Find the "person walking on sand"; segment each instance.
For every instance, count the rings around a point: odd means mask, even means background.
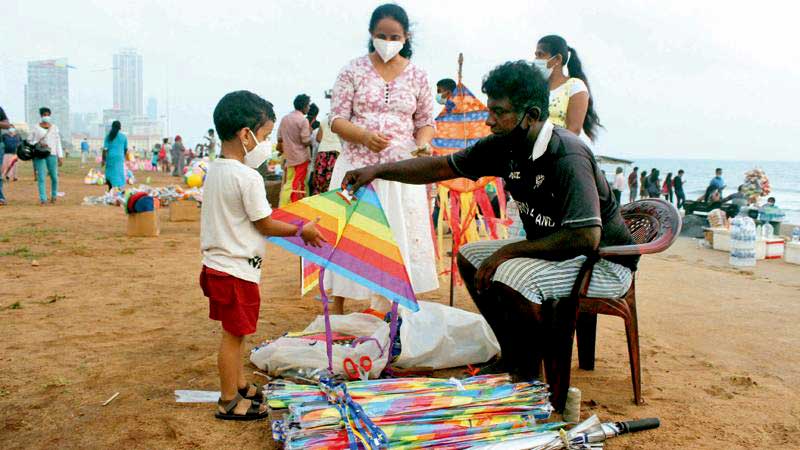
[[[293,101],[294,110],[282,118],[278,130],[278,152],[286,157],[286,173],[284,182],[280,192],[279,203],[282,206],[304,198],[308,194],[307,185],[308,172],[310,161],[311,127],[306,116],[310,109],[310,96],[300,93]]]
[[[49,152],[48,156],[33,159],[34,169],[36,173],[40,204],[44,206],[47,202],[45,180],[45,176],[49,177],[51,182],[50,203],[55,203],[57,198],[58,190],[58,169],[63,163],[64,152],[62,146],[60,133],[58,127],[52,122],[51,111],[48,107],[43,107],[38,110],[42,121],[32,127],[28,140],[32,144],[42,144]]]
[[[176,176],[178,177],[183,176],[184,166],[186,155],[185,156],[186,150],[182,142],[182,138],[180,135],[176,135],[174,139],[174,145],[172,146],[171,151],[173,166],[172,176]]]
[[[104,141],[103,161],[105,168],[105,173],[106,183],[110,191],[113,188],[124,188],[126,183],[125,174],[125,162],[127,158],[128,150],[128,143],[127,136],[121,130],[121,121],[115,120],[112,124],[111,128]]]
[[[684,207],[685,199],[686,199],[684,189],[684,180],[683,178],[684,174],[684,170],[680,169],[677,174],[677,176],[673,178],[673,185],[675,194],[677,201],[677,208],[679,209]]]
[[[368,46],[369,53],[351,61],[339,73],[333,90],[331,128],[343,141],[342,152],[337,160],[331,180],[331,186],[340,186],[346,172],[353,169],[378,166],[384,163],[413,159],[413,153],[429,147],[434,134],[433,98],[427,74],[410,60],[413,52],[409,17],[403,8],[394,4],[385,4],[376,8],[371,15],[368,28],[370,39]],[[403,184],[396,181],[376,180],[373,186],[382,204],[394,237],[404,260],[415,294],[438,289],[438,278],[430,227],[430,214],[425,186]],[[371,308],[385,313],[391,307],[388,301],[349,279],[326,271],[325,285],[331,289],[334,302],[332,310],[336,314],[343,314],[344,299],[371,300]]]
[[[9,127],[2,136],[2,140],[4,145],[4,150],[2,170],[2,174],[6,182],[11,181],[18,181],[17,170],[17,166],[19,162],[17,156],[17,151],[22,144],[22,142],[14,127]]]
[[[639,178],[638,167],[634,167],[633,171],[629,174],[628,178],[629,198],[629,202],[632,202],[636,200],[639,189]]]
[[[7,116],[2,107],[0,107],[0,132],[12,128]],[[4,177],[0,176],[0,206],[5,205],[6,201],[3,191],[3,178]],[[3,141],[4,147],[5,145],[5,141]],[[5,156],[3,156],[4,160],[5,163]],[[5,169],[5,164],[3,164],[3,165]]]
[[[88,158],[90,149],[89,144],[86,138],[83,138],[80,143],[81,159],[80,167],[83,168]]]
[[[270,103],[250,91],[237,91],[224,95],[213,111],[214,123],[222,140],[221,157],[210,163],[205,183],[201,212],[200,237],[203,259],[199,282],[204,294],[209,300],[209,319],[221,322],[221,337],[217,359],[221,391],[217,406],[216,418],[223,420],[257,420],[269,417],[262,387],[247,382],[241,362],[245,336],[255,333],[260,311],[260,294],[261,270],[266,254],[265,236],[300,236],[306,245],[320,247],[324,241],[314,222],[299,224],[288,224],[271,218],[272,210],[267,200],[263,179],[256,169],[265,162],[270,152],[268,137],[274,127],[275,115]]]
[[[662,186],[662,193],[667,201],[673,203],[674,199],[673,190],[673,179],[672,172],[668,172]]]
[[[640,178],[639,191],[639,197],[643,199],[648,197],[648,194],[646,186],[647,186],[648,174],[646,170],[642,170]]]
[[[615,177],[612,190],[615,196],[618,205],[621,205],[622,192],[623,192],[626,183],[624,175],[624,169],[621,167],[617,167],[616,170]]]

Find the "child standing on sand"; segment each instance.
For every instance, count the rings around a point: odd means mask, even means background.
[[[259,282],[266,245],[263,236],[300,236],[307,245],[321,247],[323,240],[314,223],[290,224],[271,219],[271,207],[267,201],[263,180],[255,169],[265,161],[270,151],[268,138],[274,126],[275,116],[271,103],[248,91],[237,91],[225,95],[216,106],[213,115],[214,123],[222,143],[221,149],[222,157],[210,163],[204,186],[204,198],[201,215],[201,245],[203,256],[203,266],[200,276],[200,284],[204,293],[209,299],[210,318],[222,322],[222,336],[217,360],[220,379],[221,391],[216,418],[226,420],[255,420],[267,417],[267,406],[263,401],[263,389],[255,384],[248,384],[243,373],[242,355],[244,336],[255,332],[260,308]]]

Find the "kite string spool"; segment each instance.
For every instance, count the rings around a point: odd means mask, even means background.
[[[564,421],[569,422],[578,423],[580,420],[581,394],[581,390],[575,387],[569,387],[563,417]]]

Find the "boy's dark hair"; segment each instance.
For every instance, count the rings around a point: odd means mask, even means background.
[[[47,107],[41,107],[40,109],[39,107],[39,112],[40,116],[44,116],[45,113],[50,114],[52,114],[51,109]]]
[[[678,174],[679,175],[683,175],[681,174],[685,173],[683,169],[679,169]]]
[[[301,111],[307,107],[307,105],[308,107],[310,102],[310,98],[308,95],[304,94],[299,94],[301,95],[296,96],[293,102],[293,103],[295,110]]]
[[[774,197],[769,197],[767,201],[767,202],[776,203],[776,198]]]
[[[639,167],[637,166],[633,168],[633,170],[634,172],[639,170]]]
[[[214,123],[217,133],[222,141],[228,141],[234,138],[239,130],[248,128],[255,132],[268,121],[276,122],[276,117],[271,103],[250,91],[241,90],[226,94],[218,103],[215,108],[213,114]]]
[[[716,168],[715,171],[715,173],[720,173],[724,170],[721,168]]]
[[[445,79],[440,80],[436,83],[437,88],[441,88],[447,90],[451,92],[455,92],[457,86],[456,82],[452,79],[447,78]]]
[[[529,113],[532,108],[537,108],[540,113],[537,120],[542,121],[548,118],[549,100],[549,87],[548,82],[540,72],[534,66],[523,60],[507,62],[496,67],[484,77],[482,85],[482,92],[493,99],[498,100],[508,98],[514,110],[519,113]]]
[[[208,133],[213,134],[214,134],[215,130],[214,132],[214,129],[208,129]]]
[[[309,110],[307,114],[307,118],[311,119],[319,114],[319,108],[316,104],[312,103],[309,107]]]

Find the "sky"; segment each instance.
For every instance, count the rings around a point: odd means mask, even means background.
[[[479,95],[481,78],[496,65],[509,60],[532,59],[537,40],[548,33],[562,35],[580,55],[604,129],[593,146],[598,154],[626,157],[700,158],[763,160],[800,160],[800,129],[795,108],[800,102],[800,60],[797,56],[800,30],[796,23],[800,2],[691,1],[447,1],[411,0],[400,2],[411,18],[414,49],[413,62],[427,71],[432,87],[438,79],[456,76],[458,52],[464,52],[464,84]],[[246,88],[274,102],[279,116],[289,112],[295,95],[306,92],[326,112],[329,106],[322,93],[333,86],[337,73],[348,61],[366,53],[369,16],[379,1],[237,0],[133,0],[110,2],[106,0],[3,0],[2,15],[11,18],[0,52],[0,103],[12,120],[24,120],[24,88],[28,60],[66,57],[76,69],[70,71],[71,112],[98,112],[112,105],[112,58],[121,48],[136,47],[144,60],[144,105],[151,96],[158,100],[160,113],[170,115],[170,135],[180,134],[191,144],[199,141],[205,130],[213,126],[212,113],[216,102],[227,92]]]

